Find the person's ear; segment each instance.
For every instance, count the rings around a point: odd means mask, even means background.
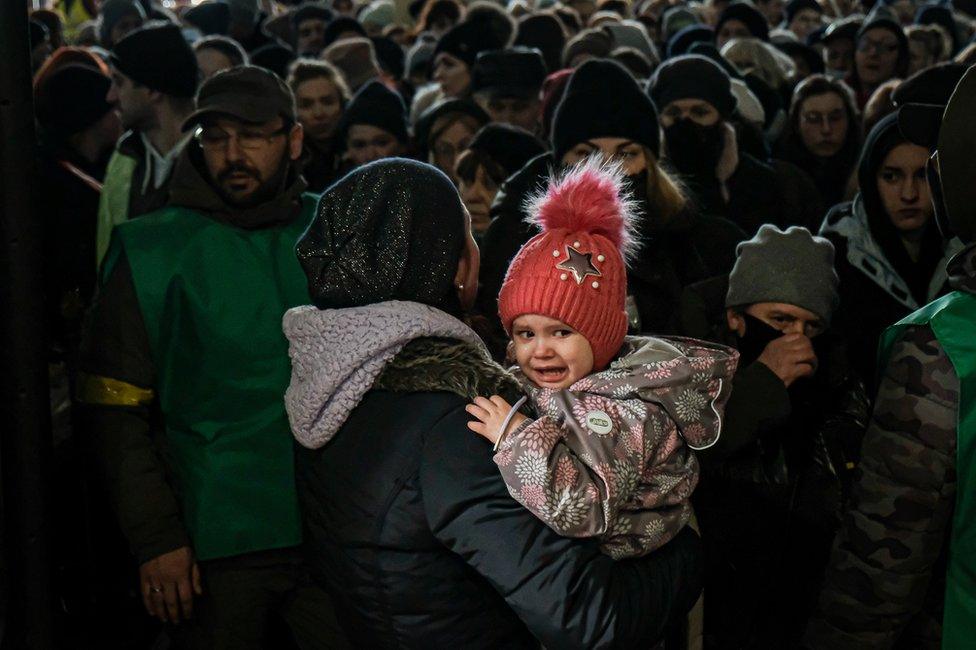
[[[744,336],[746,331],[746,324],[745,319],[742,314],[731,308],[728,308],[726,312],[727,321],[729,329],[734,332],[740,337]]]
[[[301,155],[303,147],[303,139],[304,137],[302,124],[296,123],[289,133],[289,155],[291,160],[297,160]]]
[[[458,293],[459,300],[464,311],[470,311],[473,307],[477,296],[478,284],[478,278],[480,267],[480,252],[477,245],[472,236],[469,229],[467,235],[464,248],[462,252],[454,282],[454,286]]]
[[[471,228],[471,218],[466,207],[462,205],[465,221],[465,243],[454,280],[454,286],[458,293],[459,300],[464,311],[470,311],[473,307],[477,296],[480,267],[480,251],[474,239]]]

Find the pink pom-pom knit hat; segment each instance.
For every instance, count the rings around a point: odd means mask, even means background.
[[[543,231],[522,247],[510,265],[499,294],[499,314],[505,330],[510,334],[513,321],[521,315],[532,314],[547,316],[565,323],[585,337],[593,349],[595,370],[604,369],[620,349],[628,326],[625,306],[627,291],[626,258],[636,249],[631,229],[636,209],[624,186],[625,178],[618,166],[604,164],[594,157],[577,165],[560,177],[552,179],[546,189],[527,200],[529,219]]]

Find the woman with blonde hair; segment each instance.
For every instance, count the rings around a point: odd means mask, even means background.
[[[491,211],[492,221],[482,242],[482,268],[480,276],[479,312],[497,322],[496,298],[511,259],[536,230],[525,222],[524,199],[544,182],[551,169],[569,167],[593,155],[616,161],[624,172],[631,195],[641,206],[636,228],[641,250],[628,270],[628,293],[627,308],[631,332],[667,333],[673,331],[677,305],[684,286],[730,270],[736,244],[746,237],[739,227],[724,219],[701,216],[693,207],[682,187],[660,163],[660,133],[655,106],[630,74],[617,62],[595,59],[586,62],[573,73],[554,118],[551,137],[552,152],[533,159],[502,185]]]

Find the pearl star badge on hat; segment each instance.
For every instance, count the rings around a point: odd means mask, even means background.
[[[572,273],[578,285],[581,285],[585,280],[587,276],[592,275],[596,277],[602,277],[602,273],[593,265],[592,261],[593,253],[583,253],[572,246],[566,246],[566,250],[567,258],[556,265],[557,269],[568,271]]]

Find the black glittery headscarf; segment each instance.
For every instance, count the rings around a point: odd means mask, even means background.
[[[465,214],[458,192],[446,175],[428,164],[400,158],[389,158],[357,168],[327,190],[321,197],[315,218],[296,246],[298,258],[308,279],[309,293],[315,305],[321,309],[355,307],[391,300],[413,301],[436,307],[456,316],[461,312],[454,281],[465,242]]]

